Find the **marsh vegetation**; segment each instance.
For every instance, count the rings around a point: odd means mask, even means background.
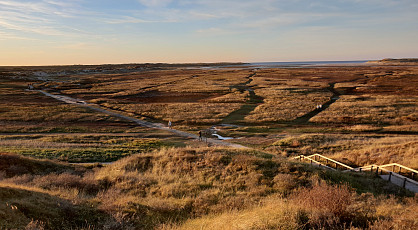
[[[354,167],[372,164],[399,163],[418,170],[418,69],[415,65],[325,66],[318,67],[259,69],[240,67],[209,68],[197,65],[150,65],[138,65],[55,67],[1,67],[0,73],[0,228],[12,229],[157,229],[417,229],[417,195],[380,179],[374,175],[334,172],[291,161],[289,157],[319,153]],[[219,135],[234,138],[226,141],[251,147],[247,149],[224,148],[190,138],[180,137],[166,130],[141,127],[136,123],[75,104],[68,104],[39,93],[38,89],[79,99],[90,105],[149,122],[166,124],[171,120],[173,128],[195,134],[202,130],[215,129]],[[28,90],[28,84],[32,84],[35,90]],[[115,162],[108,165],[103,162]]]

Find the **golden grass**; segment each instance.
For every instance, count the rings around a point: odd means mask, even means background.
[[[165,138],[164,143],[158,139],[145,137],[150,134],[146,134],[126,135],[120,135],[115,136],[103,134],[91,135],[31,135],[25,135],[21,136],[11,135],[0,136],[0,152],[13,153],[45,159],[54,159],[71,162],[85,163],[86,162],[107,162],[116,160],[126,156],[142,152],[147,152],[152,150],[174,145],[176,144],[171,142],[173,136],[154,134],[158,137]]]
[[[160,229],[176,229],[181,230],[208,229],[242,230],[251,229],[297,229],[301,226],[297,222],[297,208],[290,205],[285,199],[277,198],[275,199],[271,198],[266,202],[260,206],[247,209],[243,211],[231,211],[216,215],[212,214],[204,217],[190,220],[178,226],[161,226]]]
[[[328,154],[334,159],[356,165],[363,166],[372,164],[376,164],[380,165],[392,163],[398,163],[413,168],[418,169],[418,139],[415,137],[395,137],[393,138],[371,139],[354,141],[348,144],[356,147],[356,149],[346,150],[332,154]]]
[[[127,104],[123,105],[113,104],[107,105],[111,108],[148,117],[166,121],[172,121],[173,123],[192,124],[214,124],[220,121],[230,113],[239,108],[242,105],[238,103],[151,103],[149,104]]]
[[[8,228],[129,229],[301,229],[417,229],[417,198],[374,196],[368,193],[358,194],[348,185],[337,184],[343,180],[356,188],[358,193],[365,191],[381,194],[406,194],[406,192],[377,178],[323,171],[251,150],[240,150],[224,148],[190,148],[168,149],[131,156],[104,168],[88,169],[19,157],[8,154],[0,154],[0,226]],[[225,69],[188,69],[142,70],[135,73],[78,75],[63,77],[51,77],[51,81],[41,85],[53,88],[71,96],[114,108],[138,116],[145,116],[164,121],[170,120],[186,129],[201,125],[218,123],[250,100],[249,87],[264,100],[244,120],[250,123],[263,122],[291,121],[315,109],[316,105],[326,103],[332,94],[326,89],[331,82],[343,96],[329,108],[310,120],[333,127],[337,130],[364,134],[297,134],[278,140],[276,134],[272,134],[269,141],[261,141],[268,151],[287,155],[321,153],[351,165],[382,164],[396,162],[418,169],[417,155],[418,143],[416,136],[368,135],[363,132],[400,131],[416,132],[417,110],[416,67],[346,67],[331,68],[314,68],[261,69],[250,79],[252,71]],[[68,131],[67,125],[74,130],[96,130],[100,127],[106,127],[108,131],[126,131],[129,126],[116,119],[56,101],[35,92],[24,91],[27,81],[0,78],[0,131]],[[108,153],[114,145],[124,149],[143,143],[134,138],[100,137],[79,136],[75,137],[0,138],[2,148],[26,148],[33,152],[38,148],[50,149],[68,149],[74,156],[79,149],[102,148]],[[264,132],[268,127],[238,127],[236,132]],[[141,133],[152,131],[140,128]],[[306,131],[316,127],[305,126]]]
[[[343,95],[337,102],[333,104],[326,110],[311,119],[312,122],[327,123],[337,123],[362,124],[381,124],[401,125],[416,124],[418,117],[418,97],[411,96],[407,97],[403,96],[396,96],[392,95],[388,96],[379,96],[381,95],[374,96],[370,95],[356,96],[349,96]]]
[[[332,94],[326,89],[334,82],[336,90],[345,95],[328,109],[312,119],[312,122],[340,124],[364,124],[379,127],[390,125],[392,130],[397,131],[405,130],[416,131],[416,102],[415,77],[418,70],[413,66],[400,67],[335,67],[244,70],[230,69],[203,69],[169,68],[155,70],[143,69],[135,73],[75,75],[65,77],[65,81],[42,83],[71,96],[119,109],[126,112],[165,121],[172,120],[183,125],[193,126],[203,124],[215,124],[250,101],[249,92],[244,89],[252,88],[257,96],[263,97],[264,101],[253,110],[249,107],[251,113],[242,121],[251,123],[291,121],[314,110],[318,104],[324,104]],[[114,122],[113,118],[86,112],[67,105],[60,105],[55,108],[39,105],[39,109],[35,112],[30,108],[37,106],[21,104],[22,110],[16,110],[7,105],[0,107],[0,111],[4,111],[4,121],[38,121],[43,120],[54,121],[61,120],[71,122]],[[25,83],[14,81],[5,81],[1,89],[1,95],[11,95],[9,90],[15,88],[25,89]],[[33,96],[33,92],[25,92],[27,100]],[[408,96],[404,93],[405,89],[411,89]],[[60,77],[53,77],[52,80],[56,80]],[[46,112],[53,116],[45,116]],[[15,91],[14,94],[22,94]]]
[[[369,194],[359,195],[352,193],[347,186],[334,186],[326,185],[322,183],[309,189],[303,189],[293,194],[293,198],[285,198],[274,196],[266,197],[259,205],[240,211],[235,210],[215,215],[210,215],[186,221],[185,223],[174,225],[164,224],[158,229],[173,230],[206,229],[310,229],[383,229],[410,229],[418,226],[416,222],[417,212],[416,199],[411,198],[405,199],[405,203],[401,204],[393,198],[374,197]]]
[[[325,172],[317,171],[302,165],[285,161],[251,150],[243,150],[224,148],[188,148],[176,149],[172,148],[145,154],[140,154],[128,157],[106,167],[82,171],[72,170],[42,174],[21,174],[9,175],[0,182],[0,192],[14,190],[8,196],[2,195],[4,201],[17,206],[19,210],[26,210],[21,214],[12,212],[5,207],[0,206],[0,212],[8,216],[8,226],[24,226],[44,223],[48,229],[51,224],[64,225],[72,229],[92,228],[141,229],[189,229],[198,227],[220,229],[259,229],[338,228],[352,225],[360,228],[373,226],[372,222],[381,216],[390,217],[380,224],[393,225],[399,218],[398,209],[390,213],[384,213],[385,208],[374,205],[365,210],[372,197],[365,199],[357,195],[347,186],[327,185],[320,177],[333,178]],[[410,199],[404,199],[403,203],[394,200],[395,204],[408,210],[414,210],[413,206],[417,202]],[[413,227],[411,220],[415,216],[404,214],[405,226]],[[50,207],[58,202],[64,206]],[[375,216],[375,210],[379,210],[380,216]],[[46,170],[48,164],[41,163],[40,167],[44,165]],[[371,208],[371,215],[365,212]],[[71,223],[61,220],[65,217]],[[31,165],[30,158],[19,158],[28,160]],[[14,165],[19,163],[17,157]],[[318,203],[322,199],[325,203]],[[25,194],[17,196],[12,194]]]
[[[122,120],[75,105],[66,104],[57,100],[45,96],[35,91],[25,91],[24,85],[19,82],[9,81],[0,83],[0,93],[2,100],[0,100],[0,132],[67,132],[108,131],[119,132],[128,128],[131,124]]]
[[[206,101],[210,103],[244,103],[248,100],[249,94],[249,92],[247,91],[242,92],[236,89],[233,89],[232,92],[218,97],[207,99]]]
[[[270,88],[255,90],[256,94],[264,98],[264,103],[256,107],[249,115],[245,117],[245,120],[252,123],[283,121],[290,121],[302,116],[309,112],[315,110],[317,105],[326,103],[332,94],[330,92],[322,91],[313,91],[306,89],[290,90],[286,90],[275,88]]]
[[[377,164],[379,165],[391,163],[398,163],[413,168],[418,169],[418,162],[416,157],[418,154],[418,138],[414,136],[380,135],[363,134],[304,134],[300,135],[294,135],[278,140],[265,149],[287,156],[290,155],[309,155],[318,153],[324,155],[353,166],[364,166],[372,164]]]

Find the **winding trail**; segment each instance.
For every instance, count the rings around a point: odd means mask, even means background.
[[[239,108],[239,109],[232,112],[223,119],[221,123],[239,123],[239,122],[244,120],[244,118],[252,112],[259,104],[263,103],[263,98],[255,94],[254,89],[253,89],[249,86],[248,85],[253,81],[253,77],[257,74],[256,73],[252,73],[247,77],[248,81],[245,82],[237,85],[231,86],[230,89],[234,88],[240,90],[241,92],[246,91],[250,92],[249,93],[249,98],[246,103]]]
[[[95,104],[87,103],[82,100],[61,95],[53,94],[46,92],[42,90],[35,90],[49,97],[71,104],[73,104],[91,109],[100,112],[116,117],[133,122],[141,126],[156,129],[158,129],[170,132],[178,136],[186,138],[194,139],[198,140],[199,138],[197,135],[190,133],[174,129],[171,129],[160,123],[154,123],[146,121],[131,117],[105,109],[101,108],[99,105]],[[208,138],[207,142],[215,145],[222,146],[237,148],[249,148],[242,145],[226,142],[219,140]]]
[[[331,96],[329,101],[323,104],[322,103],[322,108],[318,109],[316,109],[300,117],[299,117],[292,121],[294,122],[299,123],[308,123],[310,119],[317,115],[326,109],[332,104],[336,102],[336,101],[341,98],[338,96],[342,95],[334,89],[334,87],[335,83],[330,83],[328,88],[327,86],[327,90],[334,94]]]

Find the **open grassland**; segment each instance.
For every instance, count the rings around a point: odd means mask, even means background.
[[[188,66],[143,65],[109,66],[65,67],[41,67],[0,68],[0,228],[11,229],[295,229],[418,229],[418,196],[371,175],[328,171],[297,162],[290,161],[284,157],[319,153],[353,166],[373,164],[399,163],[418,170],[417,108],[418,68],[414,66],[313,67],[268,69],[224,68],[185,68]],[[235,137],[233,141],[255,149],[237,149],[206,147],[206,143],[183,138],[176,138],[168,132],[139,127],[135,124],[75,105],[70,105],[47,97],[36,91],[26,91],[27,84],[33,84],[35,88],[80,99],[115,112],[153,122],[173,121],[174,127],[195,132],[216,125],[219,135]],[[61,162],[116,162],[109,164],[70,165]],[[323,109],[316,109],[319,104],[324,105]]]
[[[313,122],[326,123],[334,123],[359,124],[394,125],[398,125],[409,126],[411,131],[418,131],[418,96],[377,95],[364,95],[360,96],[354,95],[344,95],[335,103],[330,106],[327,110],[322,112],[310,120]]]
[[[241,104],[237,103],[154,103],[150,104],[136,104],[114,105],[109,105],[108,107],[113,109],[140,115],[140,116],[151,117],[165,122],[171,121],[176,124],[184,124],[188,125],[199,124],[215,124],[220,123],[220,121],[230,113],[240,108]]]
[[[314,228],[339,229],[380,229],[384,228],[401,229],[413,229],[417,227],[417,200],[409,193],[374,177],[319,170],[296,162],[291,162],[256,151],[219,148],[185,148],[183,149],[169,149],[131,156],[102,168],[86,168],[39,160],[7,154],[0,155],[0,160],[10,163],[0,168],[2,177],[0,181],[0,225],[6,228],[82,229],[245,229],[310,229]]]
[[[1,97],[0,104],[0,132],[91,132],[103,132],[119,132],[130,128],[134,128],[134,125],[113,117],[109,116],[105,114],[97,113],[88,109],[74,105],[67,104],[45,96],[35,91],[29,91],[25,90],[27,87],[25,82],[6,79],[0,79],[0,93]]]
[[[251,123],[261,123],[283,121],[291,121],[308,113],[316,109],[316,105],[321,105],[327,102],[332,94],[330,92],[322,91],[312,91],[308,89],[294,90],[276,88],[272,87],[260,89],[255,91],[256,94],[264,98],[264,103],[255,108],[249,115],[245,117],[245,120]]]
[[[248,92],[237,90],[236,86],[245,82],[248,80],[249,71],[224,70],[214,71],[180,70],[172,71],[145,72],[136,79],[131,81],[116,81],[116,84],[110,84],[117,93],[110,95],[103,95],[105,98],[92,99],[93,102],[98,102],[109,108],[134,114],[139,117],[144,117],[166,122],[170,120],[175,123],[183,125],[204,124],[215,124],[220,122],[225,117],[242,106],[248,99]],[[101,88],[101,85],[95,85],[92,87]],[[63,91],[67,93],[71,93],[71,91]],[[144,81],[141,79],[148,79]]]
[[[224,122],[255,126],[266,124],[272,125],[282,122],[305,122],[304,118],[318,124],[333,122],[336,126],[365,124],[378,126],[392,132],[416,132],[416,102],[418,79],[417,80],[418,68],[414,66],[375,66],[327,67],[318,67],[262,69],[216,68],[212,69],[167,67],[163,68],[137,68],[137,70],[123,73],[112,72],[72,75],[37,77],[27,74],[26,82],[21,79],[19,87],[23,88],[27,82],[35,82],[36,88],[48,89],[52,92],[64,94],[109,108],[128,113],[139,118],[163,122],[171,120],[182,126],[211,126]],[[69,107],[75,114],[70,115],[77,120],[103,120],[106,118],[95,118],[81,111]],[[323,111],[316,110],[317,105],[327,105],[331,106]],[[65,118],[69,116],[56,114],[47,118]],[[42,115],[30,114],[26,116],[43,119]],[[22,96],[22,91],[13,94]],[[64,108],[60,108],[63,112],[70,113]],[[7,95],[8,88],[1,93]],[[3,115],[10,117],[12,113]]]

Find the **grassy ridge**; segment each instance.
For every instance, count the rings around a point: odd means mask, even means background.
[[[130,156],[103,168],[94,170],[57,172],[36,175],[32,174],[8,174],[0,183],[0,193],[21,193],[25,196],[2,196],[2,203],[10,206],[0,206],[0,213],[7,213],[7,226],[39,225],[49,229],[61,226],[74,229],[92,228],[99,229],[107,228],[128,229],[192,229],[198,226],[205,226],[217,229],[260,229],[341,228],[351,226],[361,228],[385,226],[397,226],[400,220],[405,228],[416,228],[416,200],[406,197],[409,193],[376,178],[330,172],[312,168],[307,165],[291,162],[256,151],[221,148],[172,148],[150,153]],[[41,209],[48,209],[53,202],[72,203],[56,213],[40,212]],[[66,210],[75,222],[67,225],[61,213]],[[390,193],[397,194],[399,200],[385,197]],[[225,222],[224,220],[235,217],[238,219]],[[397,206],[389,211],[389,204]],[[84,218],[86,222],[82,223],[77,221]],[[40,201],[31,205],[34,199]],[[17,207],[12,209],[10,204]]]

